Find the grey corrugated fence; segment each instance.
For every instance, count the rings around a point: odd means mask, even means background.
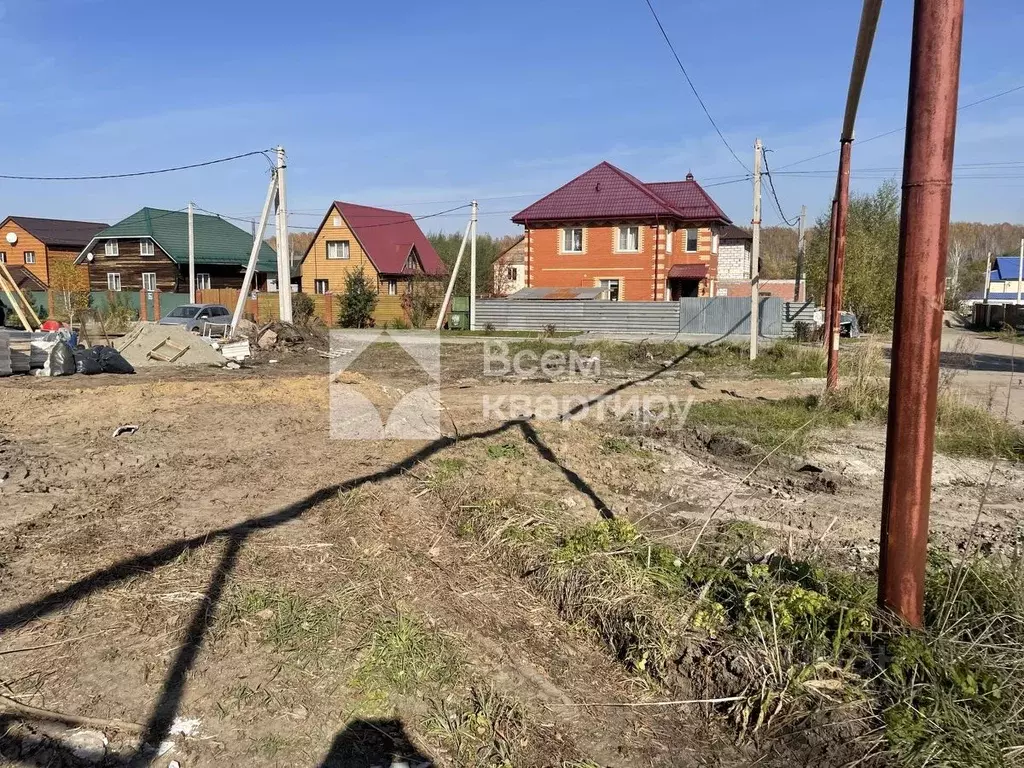
[[[498,330],[544,330],[551,326],[558,330],[596,331],[625,333],[702,334],[719,336],[728,334],[749,335],[750,299],[746,298],[715,297],[711,298],[686,298],[676,302],[617,302],[598,300],[581,300],[571,301],[482,299],[477,302],[477,327],[483,329],[492,326]],[[789,336],[794,334],[794,323],[798,320],[812,320],[814,304],[785,302],[777,298],[762,298],[760,304],[760,335],[767,337]]]

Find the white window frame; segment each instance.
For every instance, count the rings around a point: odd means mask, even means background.
[[[617,301],[622,301],[622,290],[623,282],[621,278],[597,278],[597,287],[606,287],[602,284],[608,283],[607,289],[605,289],[608,295],[606,300]],[[616,293],[617,295],[615,299],[611,299],[611,283],[616,283]]]
[[[509,266],[505,269],[507,269],[506,276],[507,280],[514,283],[518,281],[518,266]]]
[[[674,239],[673,236],[675,232],[675,224],[668,224],[665,229],[666,233],[666,253],[672,254],[673,250],[673,243]]]
[[[641,227],[638,225],[623,225],[616,228],[616,233],[615,250],[619,253],[639,253],[641,250]],[[629,240],[630,230],[635,230],[636,234],[635,247],[629,247]],[[626,245],[622,246],[625,240]]]
[[[340,228],[343,224],[341,215],[335,214],[332,218],[332,226],[335,228]]]
[[[351,245],[349,240],[331,240],[326,242],[326,258],[329,260],[346,260],[350,259],[351,253]],[[335,255],[331,256],[331,246],[335,246]]]
[[[685,239],[683,245],[684,251],[688,253],[696,253],[699,249],[699,228],[688,228],[684,230],[685,234]],[[694,234],[694,248],[689,248],[690,236],[691,230]]]
[[[142,275],[142,289],[148,292],[152,292],[156,291],[156,286],[157,276],[155,272],[144,272]]]
[[[586,231],[584,227],[565,227],[560,230],[560,242],[559,252],[565,254],[581,254],[585,252],[586,240]],[[579,244],[579,249],[566,247],[569,232],[580,231]],[[574,241],[571,245],[575,245]]]
[[[398,283],[397,279],[389,279],[387,282],[387,291],[389,296],[396,296],[398,293]]]
[[[330,290],[329,283],[329,279],[314,279],[314,293],[318,295],[326,295]]]
[[[0,251],[0,263],[2,263],[6,264],[7,262],[7,253],[3,251]]]
[[[155,247],[153,241],[146,238],[144,238],[139,240],[140,246],[140,256],[155,256]]]
[[[23,260],[25,264],[35,264],[36,260],[35,251],[23,251]]]
[[[113,256],[115,257],[119,255],[119,245],[117,240],[109,240],[104,243],[104,256]]]
[[[122,290],[121,274],[118,272],[106,272],[107,282],[107,290],[114,292],[121,292]]]
[[[196,273],[196,290],[207,290],[211,289],[211,277],[209,273]]]

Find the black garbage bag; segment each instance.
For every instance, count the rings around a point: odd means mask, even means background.
[[[101,346],[93,348],[98,351],[99,359],[103,372],[117,374],[134,374],[135,371],[133,367],[118,351],[111,347]]]
[[[76,364],[74,352],[69,344],[62,340],[54,345],[49,354],[47,367],[51,377],[71,375],[76,374]]]
[[[100,361],[97,348],[90,349],[78,349],[74,351],[75,366],[77,374],[88,375],[98,374],[103,372],[102,365]]]

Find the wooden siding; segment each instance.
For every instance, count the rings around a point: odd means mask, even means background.
[[[0,252],[6,253],[6,263],[10,266],[24,266],[45,285],[49,285],[49,277],[47,269],[47,246],[14,221],[8,221],[0,234]],[[24,252],[33,252],[35,256],[35,264],[25,264]],[[11,231],[17,235],[17,242],[13,245],[7,242],[6,237]]]
[[[140,239],[134,238],[117,240],[119,252],[117,256],[107,256],[105,250],[106,241],[102,240],[95,243],[91,251],[94,255],[94,260],[89,267],[91,289],[95,291],[107,291],[107,273],[120,273],[122,291],[137,291],[142,289],[142,273],[156,273],[157,290],[168,292],[180,291],[178,266],[154,242],[154,256],[141,256]],[[183,289],[187,291],[187,282]]]
[[[247,299],[243,314],[258,323],[263,323],[279,319],[279,306],[277,293],[260,293],[257,299]],[[375,326],[383,327],[396,319],[409,324],[409,319],[400,296],[380,296],[374,315]],[[330,294],[328,295],[313,295],[314,315],[330,327],[338,327],[342,300],[340,295]],[[211,303],[220,304],[234,310],[238,297],[238,289],[213,289],[197,291],[197,301],[201,303]]]
[[[338,294],[344,291],[346,279],[349,273],[355,270],[361,270],[371,285],[378,285],[378,272],[341,214],[332,206],[324,224],[317,235],[302,265],[301,272],[301,286],[303,291],[312,294],[315,289],[316,280],[327,280],[329,291]],[[327,259],[327,242],[332,241],[345,241],[350,243],[350,259]]]

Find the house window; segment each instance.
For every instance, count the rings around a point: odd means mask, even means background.
[[[695,228],[690,228],[685,230],[685,235],[686,239],[685,250],[688,252],[693,252],[697,251],[698,243],[698,230]]]
[[[405,269],[408,271],[414,271],[418,268],[418,263],[417,258],[415,252],[409,254],[405,264]]]
[[[153,292],[157,290],[156,283],[156,273],[142,273],[142,287],[144,291]]]
[[[347,239],[340,241],[327,241],[327,259],[350,259],[350,243]]]
[[[639,226],[625,226],[618,228],[617,243],[617,250],[621,252],[639,252]]]
[[[388,282],[388,295],[393,296],[397,295],[398,289],[398,281],[394,279],[390,279]]]
[[[114,291],[119,292],[122,290],[122,286],[120,273],[107,273],[107,287],[108,291]]]
[[[0,263],[7,263],[7,256],[6,252],[0,252]]]
[[[209,273],[198,273],[196,276],[196,290],[209,290],[211,287],[211,278]]]
[[[35,251],[25,251],[23,254],[25,264],[36,264]]]
[[[720,238],[718,233],[714,233],[712,240],[712,252],[716,254],[719,252],[719,248]]]
[[[603,290],[602,298],[612,301],[619,301],[620,291],[620,281],[617,279],[607,279],[603,280],[600,280],[598,284]]]
[[[675,228],[675,224],[666,225],[666,253],[673,253],[673,244]]]
[[[314,282],[314,289],[316,294],[325,294],[329,292],[329,281],[326,279],[316,279]]]
[[[155,256],[155,250],[153,242],[147,239],[142,239],[140,242],[140,256]]]
[[[115,240],[110,240],[105,242],[104,247],[104,252],[106,256],[118,256],[119,254],[118,242]]]
[[[571,228],[566,228],[562,230],[562,253],[583,253],[583,230],[580,226]]]
[[[516,282],[518,279],[518,267],[512,266],[507,268],[506,273],[506,277],[508,281],[512,282]]]
[[[334,228],[338,228],[342,226],[342,218],[338,215],[334,215],[332,221]]]

